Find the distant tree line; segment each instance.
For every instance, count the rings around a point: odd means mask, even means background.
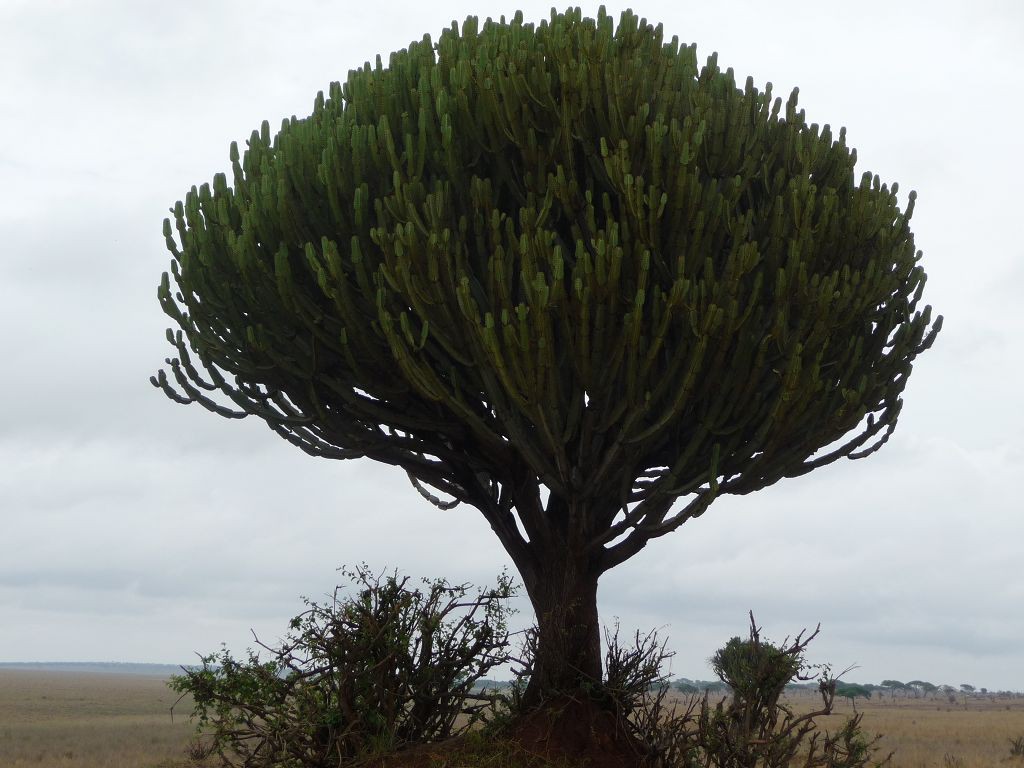
[[[837,697],[850,699],[861,698],[869,699],[875,696],[922,698],[935,698],[939,696],[956,700],[957,696],[989,696],[1007,698],[1021,697],[1024,693],[1008,690],[990,690],[985,687],[977,688],[973,685],[964,683],[957,686],[946,684],[937,685],[924,680],[912,680],[906,683],[892,679],[887,679],[878,684],[870,683],[851,683],[837,680],[836,693]],[[728,685],[720,680],[697,680],[686,678],[679,678],[672,684],[675,689],[684,694],[720,693],[725,694],[731,693]],[[794,694],[802,692],[817,693],[816,685],[798,682],[791,682],[785,686],[787,693]]]

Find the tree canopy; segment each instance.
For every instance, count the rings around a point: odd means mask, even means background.
[[[925,276],[909,225],[915,194],[900,209],[896,188],[868,172],[855,180],[856,152],[829,125],[807,124],[794,90],[787,103],[719,68],[715,54],[701,68],[695,49],[627,10],[615,26],[602,7],[595,21],[572,9],[533,26],[516,16],[457,25],[357,70],[316,97],[311,116],[253,132],[244,151],[231,144],[232,182],[223,173],[188,193],[163,226],[172,261],[158,291],[162,307],[178,327],[167,334],[177,353],[152,380],[177,402],[196,403],[226,417],[258,416],[282,437],[312,455],[338,459],[367,457],[403,468],[423,495],[440,506],[464,503],[480,509],[514,560],[535,603],[556,554],[592,579],[702,512],[721,494],[745,494],[844,457],[865,457],[883,444],[895,428],[912,363],[932,342],[941,324],[921,302]]]
[[[855,152],[827,126],[807,125],[793,93],[787,104],[719,69],[714,55],[699,69],[695,50],[626,12],[616,31],[603,11],[594,22],[570,10],[533,29],[518,13],[511,21],[455,24],[433,46],[429,37],[358,71],[317,97],[311,117],[286,120],[274,138],[266,122],[241,156],[232,144],[233,187],[221,173],[177,203],[164,235],[175,260],[159,291],[162,305],[179,326],[171,370],[183,397],[158,376],[168,393],[230,416],[259,415],[279,434],[312,454],[336,458],[370,457],[403,467],[416,480],[487,511],[511,541],[518,537],[502,487],[534,479],[557,495],[592,501],[588,538],[598,547],[633,529],[633,536],[607,550],[608,561],[622,560],[643,539],[666,532],[705,508],[716,494],[748,492],[843,456],[863,456],[884,441],[896,423],[911,362],[935,337],[929,308],[917,309],[925,279],[908,225],[915,197],[900,211],[895,191],[867,172],[854,184]],[[542,537],[545,522],[520,509],[528,537]],[[693,500],[671,517],[667,508],[680,495]],[[222,392],[238,407],[231,411],[209,393]],[[613,526],[616,511],[634,505],[633,511]],[[822,456],[815,453],[846,436],[846,441]]]

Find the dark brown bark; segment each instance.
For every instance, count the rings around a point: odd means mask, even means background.
[[[554,694],[577,691],[588,684],[601,681],[602,664],[599,622],[596,599],[599,570],[594,563],[563,550],[543,558],[535,579],[524,579],[537,619],[537,643],[532,674],[525,695],[525,704],[533,707]]]

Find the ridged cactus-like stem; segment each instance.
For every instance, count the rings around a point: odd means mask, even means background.
[[[896,189],[869,173],[855,177],[856,153],[827,125],[807,124],[795,90],[786,103],[710,59],[700,67],[695,50],[627,11],[616,26],[602,8],[595,21],[572,9],[534,27],[521,18],[467,22],[360,69],[316,98],[311,116],[253,132],[244,151],[231,146],[232,183],[222,174],[188,193],[163,228],[173,262],[159,289],[160,303],[179,329],[167,335],[177,354],[153,380],[171,397],[231,417],[256,415],[287,440],[313,455],[344,459],[364,456],[404,468],[424,497],[441,506],[464,503],[480,509],[514,560],[537,606],[577,587],[588,594],[598,575],[705,510],[718,496],[751,492],[836,460],[869,455],[893,434],[913,360],[931,345],[941,324],[921,302],[925,276],[909,225],[915,194],[901,210]],[[569,663],[592,671],[593,627],[543,664],[545,684],[564,683]]]

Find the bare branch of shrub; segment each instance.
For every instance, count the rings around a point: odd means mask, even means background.
[[[838,676],[832,676],[829,665],[807,665],[805,651],[818,632],[803,632],[777,646],[763,641],[751,614],[748,639],[733,638],[710,659],[716,673],[732,692],[713,705],[707,692],[669,703],[667,678],[661,671],[663,663],[672,656],[653,632],[643,636],[637,632],[632,647],[624,648],[618,643],[618,627],[608,635],[606,690],[617,704],[632,735],[647,747],[650,764],[668,768],[862,768],[886,766],[892,755],[875,762],[879,737],[869,738],[861,731],[861,714],[848,719],[834,734],[819,728],[818,719],[831,714]],[[792,680],[817,681],[822,705],[810,713],[797,715],[781,700],[786,685]]]

